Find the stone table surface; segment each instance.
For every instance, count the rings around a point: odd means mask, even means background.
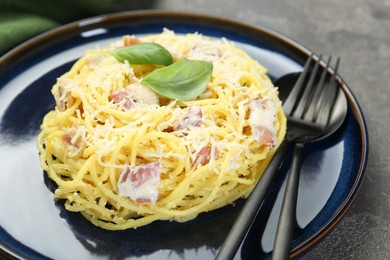
[[[369,133],[369,156],[364,183],[353,205],[340,222],[321,243],[317,245],[301,258],[308,259],[390,259],[390,136],[387,132],[390,127],[390,107],[388,103],[390,96],[390,0],[360,0],[350,1],[328,0],[307,1],[303,0],[285,0],[267,1],[245,0],[193,0],[189,1],[171,0],[138,1],[134,0],[111,6],[113,11],[128,9],[159,9],[210,14],[234,19],[255,25],[262,25],[279,32],[299,42],[314,51],[341,57],[342,63],[340,73],[351,89],[363,110]]]

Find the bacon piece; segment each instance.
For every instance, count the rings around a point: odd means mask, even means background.
[[[249,103],[250,111],[249,121],[251,126],[252,134],[255,140],[268,146],[276,146],[276,130],[274,126],[274,122],[276,118],[276,114],[275,103],[271,100],[265,100],[261,98],[256,98]]]
[[[129,91],[127,90],[129,89],[121,89],[111,94],[110,98],[117,104],[123,102],[124,102],[124,105],[123,105],[125,109],[130,110],[132,106],[136,103],[133,97]]]
[[[62,136],[62,140],[66,145],[71,146],[75,148],[80,148],[82,145],[82,141],[80,137],[75,138],[77,140],[74,140],[74,136],[75,137],[74,133],[71,134],[67,133],[69,134],[65,134]]]
[[[65,145],[66,146],[67,154],[72,157],[73,156],[79,155],[83,150],[85,147],[85,143],[83,143],[82,137],[78,135],[77,134],[77,133],[71,130],[71,131],[67,133],[62,136],[62,141]]]
[[[116,91],[110,95],[110,99],[116,104],[123,102],[124,109],[129,110],[138,104],[146,104],[150,105],[155,104],[159,104],[159,99],[157,95],[153,91],[146,87],[138,83],[134,83],[125,88]]]
[[[191,125],[194,126],[200,126],[202,122],[202,111],[200,106],[191,106],[187,114],[183,118],[179,119],[178,123],[174,126],[174,131],[182,130],[187,128],[187,127]]]
[[[212,147],[203,147],[196,155],[196,157],[192,165],[194,166],[199,165],[199,164],[203,166],[210,162],[211,156]],[[215,147],[213,157],[214,155],[214,159],[218,159],[218,152],[216,148]]]
[[[75,100],[71,94],[71,92],[63,85],[61,84],[60,83],[56,89],[53,89],[53,93],[56,103],[57,106],[60,111],[64,111],[71,107],[74,104]]]
[[[70,134],[67,134],[63,135],[62,139],[65,144],[75,146],[74,142],[73,144],[72,141],[72,136]]]
[[[256,126],[254,129],[254,136],[257,141],[263,143],[268,146],[272,146],[272,147],[276,145],[275,142],[274,133],[270,129],[260,126]]]
[[[123,38],[123,42],[124,46],[129,46],[140,43],[141,41],[138,39],[134,37],[128,36],[124,36]]]
[[[128,197],[133,200],[138,204],[143,204],[150,203],[154,204],[157,200],[158,196],[158,186],[160,182],[160,162],[151,162],[151,163],[140,165],[133,168],[128,167],[123,170],[119,178],[118,185],[118,195]]]

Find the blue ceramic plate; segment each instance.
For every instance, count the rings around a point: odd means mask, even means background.
[[[212,37],[224,37],[233,41],[269,69],[269,76],[274,79],[286,73],[300,70],[310,51],[296,42],[271,30],[221,18],[202,15],[165,12],[130,12],[98,17],[67,25],[30,40],[2,57],[0,62],[0,248],[3,254],[29,259],[36,258],[75,259],[107,258],[111,259],[134,258],[163,259],[213,259],[234,221],[243,203],[239,201],[235,206],[227,206],[218,210],[202,214],[194,220],[184,223],[158,222],[133,230],[110,232],[96,227],[84,219],[80,214],[67,212],[60,203],[54,201],[50,185],[39,165],[38,152],[35,144],[42,118],[55,105],[50,90],[59,75],[67,71],[75,60],[84,54],[85,50],[105,45],[127,34],[142,35],[161,32],[164,27],[171,29],[178,33],[198,32]],[[340,80],[340,85],[347,95],[349,106],[348,115],[341,129],[330,138],[307,147],[304,158],[297,210],[297,222],[294,236],[292,256],[299,255],[323,238],[348,210],[361,186],[367,158],[367,132],[361,110],[347,85]],[[237,259],[267,258],[270,254],[282,194],[278,192],[283,187],[288,165],[283,165],[278,178],[268,194],[256,222],[236,255]]]

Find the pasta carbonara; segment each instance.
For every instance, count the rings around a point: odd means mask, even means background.
[[[161,34],[138,38],[127,36],[104,49],[87,51],[73,66],[70,71],[59,77],[52,90],[57,106],[44,117],[38,140],[41,164],[48,176],[58,185],[54,193],[55,199],[64,199],[66,210],[79,212],[93,224],[108,230],[120,230],[142,226],[157,220],[173,220],[182,222],[194,219],[198,214],[216,209],[248,196],[284,137],[286,130],[286,121],[276,89],[266,74],[267,70],[228,40],[211,38],[195,33],[181,36],[166,28]],[[150,64],[132,64],[126,61],[121,63],[106,51],[120,47],[134,45],[140,42],[152,42],[160,44],[172,55],[174,62],[184,59],[211,61],[214,68],[206,89],[195,100],[185,101],[163,97],[142,84],[142,78],[162,66]]]

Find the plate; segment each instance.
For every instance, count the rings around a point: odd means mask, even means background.
[[[167,222],[156,222],[134,230],[118,231],[106,231],[92,225],[79,214],[66,211],[60,203],[54,201],[50,185],[39,165],[36,139],[43,116],[55,106],[50,90],[58,77],[69,69],[73,62],[88,49],[104,46],[126,34],[143,35],[160,32],[166,27],[178,33],[198,32],[211,37],[225,37],[241,47],[268,69],[270,77],[274,79],[284,74],[300,70],[310,51],[298,43],[272,30],[222,18],[197,14],[154,11],[148,12],[128,12],[92,18],[64,26],[39,36],[25,43],[3,56],[0,61],[0,162],[1,168],[0,191],[0,247],[3,255],[25,258],[84,259],[99,258],[120,259],[124,258],[135,259],[141,258],[156,259],[213,259],[245,201],[240,200],[233,206],[227,206],[218,210],[202,214],[194,220],[185,223]],[[292,256],[300,255],[320,240],[334,227],[351,205],[361,185],[365,171],[368,148],[367,132],[362,112],[350,89],[341,79],[339,83],[346,93],[349,108],[347,117],[340,130],[326,140],[309,145],[305,148],[297,209],[297,221],[294,234]],[[288,163],[284,163],[274,184],[269,191],[256,220],[236,255],[236,259],[262,259],[270,256],[282,194]]]

